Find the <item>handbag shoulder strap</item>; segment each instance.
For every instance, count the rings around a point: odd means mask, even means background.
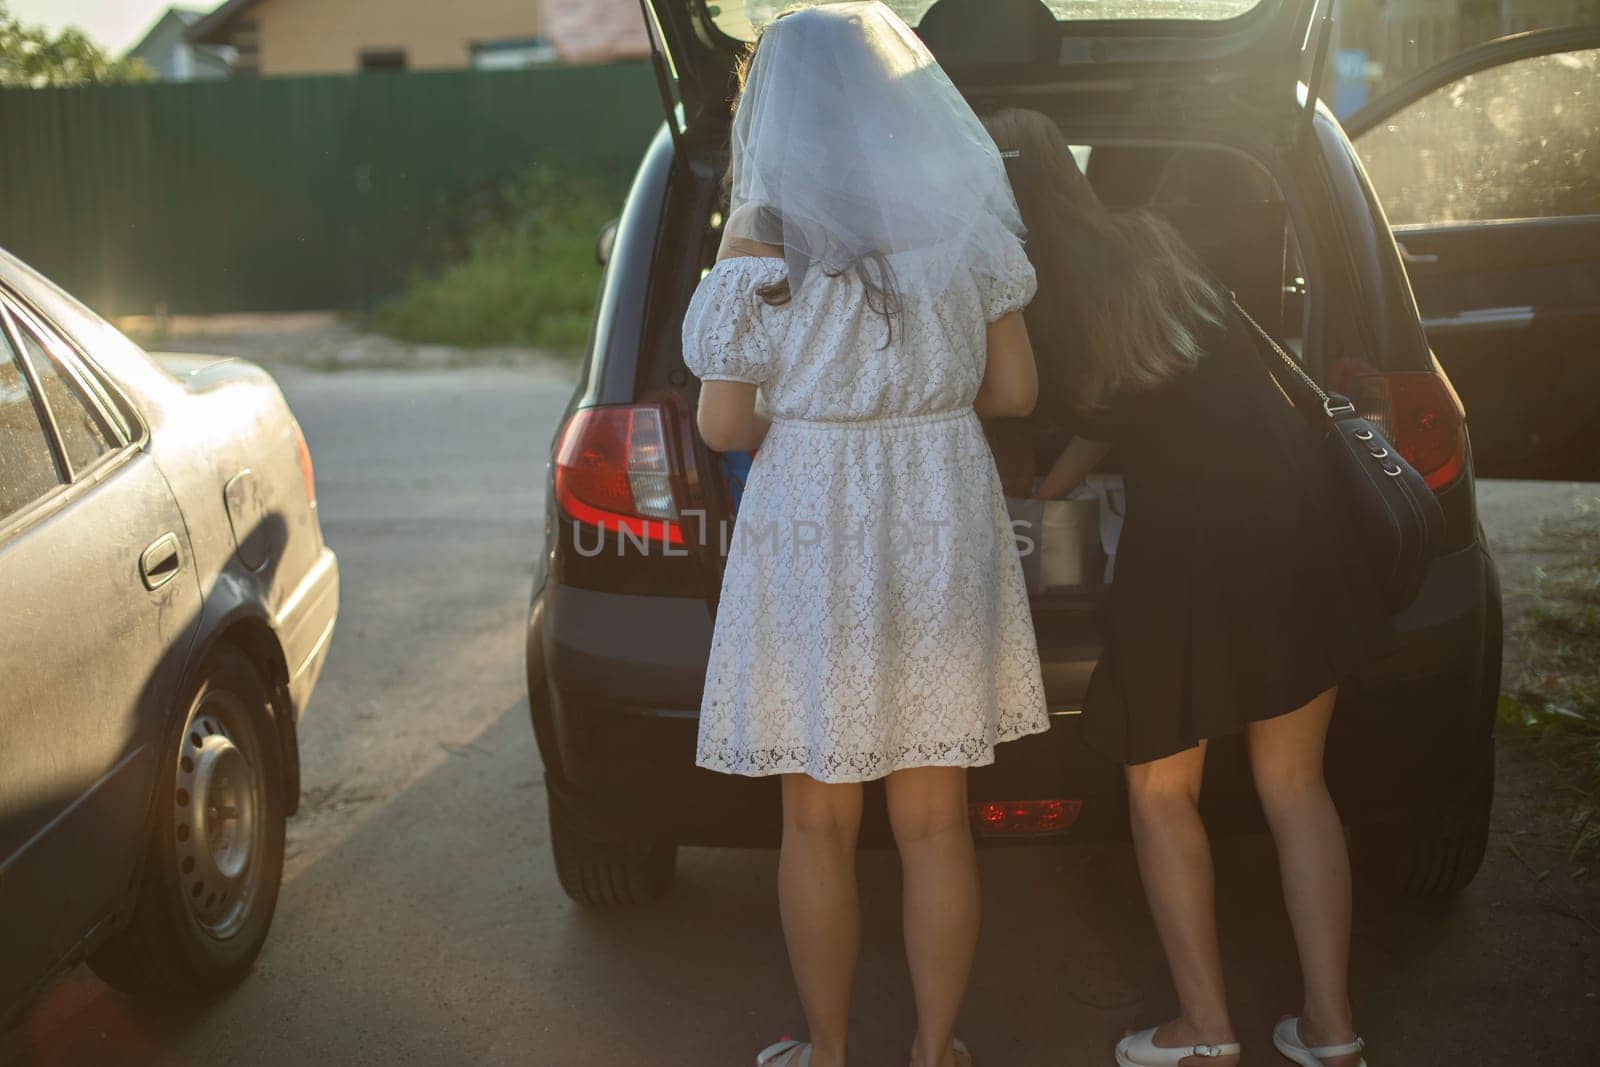
[[[1293,356],[1240,305],[1236,297],[1230,292],[1229,297],[1233,309],[1261,343],[1256,346],[1269,372],[1276,377],[1281,371],[1287,371],[1296,388],[1292,391],[1300,395],[1293,401],[1309,417],[1331,418],[1355,412],[1354,405],[1346,398],[1328,393],[1310,376]],[[1267,351],[1276,356],[1276,360],[1268,359]]]

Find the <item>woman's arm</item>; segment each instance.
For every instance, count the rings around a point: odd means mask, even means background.
[[[753,451],[761,445],[770,426],[770,420],[755,411],[757,387],[749,383],[734,381],[712,380],[702,383],[697,418],[699,430],[708,447],[718,452],[739,451]]]
[[[756,385],[738,381],[711,380],[702,383],[696,420],[702,437],[711,449],[718,452],[753,451],[761,445],[770,427],[770,420],[755,411]],[[719,251],[719,260],[746,257],[782,258],[784,248],[740,237],[728,237]]]
[[[1079,436],[1073,439],[1033,493],[1034,499],[1047,500],[1063,496],[1079,486],[1112,449],[1110,444],[1098,442]]]
[[[1025,416],[1033,411],[1038,397],[1038,378],[1033,352],[1021,312],[1012,312],[989,324],[987,331],[987,357],[984,376],[974,402],[974,409],[980,417]]]

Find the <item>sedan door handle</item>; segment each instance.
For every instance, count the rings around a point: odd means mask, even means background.
[[[179,542],[175,533],[169,532],[154,540],[140,556],[140,574],[148,589],[155,590],[172,580],[180,570]]]
[[[1439,255],[1430,253],[1415,253],[1409,250],[1405,244],[1397,241],[1397,247],[1404,262],[1409,265],[1431,265],[1439,262]]]

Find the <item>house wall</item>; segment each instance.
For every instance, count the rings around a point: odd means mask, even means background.
[[[177,57],[179,46],[184,45],[183,36],[185,29],[181,21],[167,16],[138,46],[129,51],[129,57],[141,60],[162,80],[179,80],[183,77]]]
[[[473,43],[538,36],[541,31],[538,0],[282,0],[264,0],[243,14],[242,21],[255,20],[258,71],[264,75],[343,73],[358,71],[363,51],[404,50],[408,69],[461,69],[469,66]]]
[[[570,63],[604,62],[649,56],[649,42],[638,0],[542,0],[545,36],[551,39],[563,60]]]
[[[141,59],[164,81],[185,81],[199,79],[225,77],[229,72],[229,65],[213,52],[192,46],[186,39],[187,27],[181,19],[169,16],[161,21],[141,43],[129,52],[129,57]]]

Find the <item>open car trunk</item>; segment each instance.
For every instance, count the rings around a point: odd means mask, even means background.
[[[1007,497],[1035,622],[1047,698],[1054,711],[1079,708],[1100,651],[1098,619],[1113,574],[1125,502],[1116,454],[1112,454],[1073,499],[1044,502],[1024,500],[1074,436],[1074,418],[1060,390],[1051,388],[1049,368],[1041,366],[1041,403],[1027,419],[988,420],[985,427]],[[1074,152],[1100,196],[1114,210],[1150,210],[1172,224],[1218,281],[1258,320],[1292,347],[1298,346],[1305,314],[1305,285],[1285,200],[1273,176],[1255,158],[1239,150],[1214,144],[1105,143],[1075,146]],[[719,456],[720,477],[711,483],[723,491],[728,514],[735,514],[751,459],[746,453]],[[718,234],[708,233],[703,247],[716,249]]]
[[[1315,0],[1218,0],[1214,3],[1128,3],[1098,21],[1074,16],[1071,6],[1030,0],[910,0],[890,4],[913,24],[961,87],[992,109],[1020,90],[1035,98],[1076,99],[1079,112],[1091,98],[1119,111],[1131,105],[1171,113],[1162,100],[1185,100],[1181,111],[1200,109],[1288,138],[1304,114],[1295,92]],[[1112,209],[1150,208],[1170,222],[1253,317],[1294,347],[1304,315],[1304,291],[1282,194],[1263,166],[1239,150],[1214,144],[1130,144],[1078,148],[1090,181]],[[1079,708],[1101,649],[1097,622],[1114,568],[1123,497],[1114,453],[1078,500],[1014,506],[1019,518],[1034,521],[1032,552],[1023,554],[1049,705],[1058,712]],[[649,0],[662,94],[678,151],[706,173],[719,175],[725,165],[733,59],[754,31],[748,11],[767,19],[790,4],[709,4],[702,0]],[[1059,398],[1045,397],[1034,416],[990,436],[1011,439],[997,458],[1009,490],[1023,496],[1072,439],[1072,418]],[[705,485],[734,516],[751,456],[716,456],[721,471]],[[702,246],[708,259],[718,244],[717,215]]]

